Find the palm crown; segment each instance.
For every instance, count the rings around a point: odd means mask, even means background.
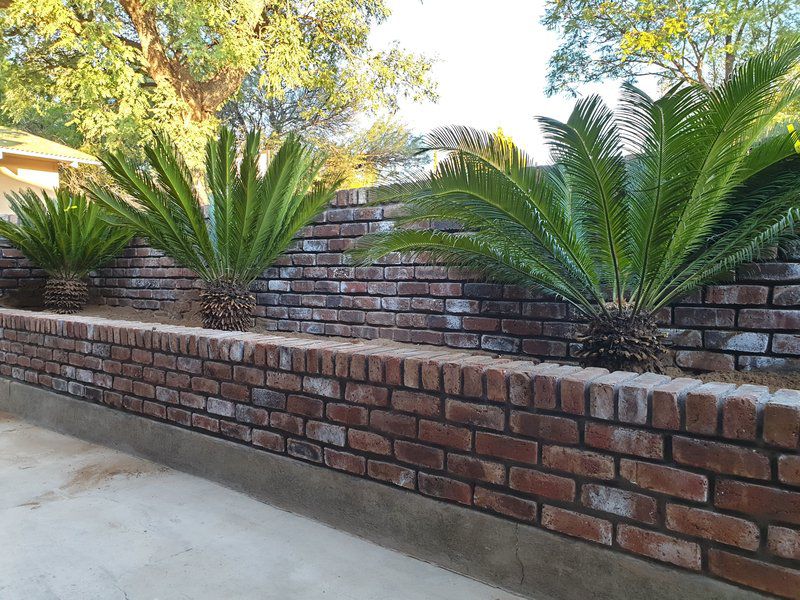
[[[205,170],[205,185],[209,198],[208,220],[201,199],[182,159],[168,139],[156,135],[154,144],[146,149],[149,170],[137,168],[121,154],[107,156],[101,160],[124,196],[97,186],[91,188],[92,195],[107,207],[116,220],[127,224],[149,239],[150,243],[196,273],[207,285],[204,300],[204,321],[208,327],[245,329],[254,302],[246,289],[289,245],[297,232],[319,214],[331,200],[338,184],[316,181],[325,158],[294,136],[289,136],[264,170],[259,164],[260,136],[258,132],[249,132],[238,157],[235,138],[230,129],[222,129],[218,138],[208,143]]]
[[[590,322],[590,335],[582,339],[589,362],[615,367],[653,367],[662,348],[652,315],[670,301],[748,261],[792,227],[800,216],[800,162],[788,135],[769,136],[775,116],[798,96],[798,84],[788,77],[800,54],[800,45],[751,58],[727,83],[711,91],[695,87],[675,87],[655,102],[635,86],[625,85],[616,115],[596,95],[579,101],[566,123],[544,118],[539,119],[552,151],[554,165],[535,169],[529,156],[506,138],[461,127],[438,129],[429,136],[427,148],[449,152],[430,178],[389,186],[383,200],[405,201],[406,213],[398,223],[417,226],[364,237],[355,253],[366,264],[395,251],[468,267],[495,280],[537,287],[562,297]],[[455,232],[419,228],[421,222],[451,220],[459,226]]]

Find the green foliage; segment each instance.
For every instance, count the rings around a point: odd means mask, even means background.
[[[293,136],[288,137],[262,173],[259,167],[260,134],[254,131],[247,135],[239,163],[234,135],[230,129],[222,129],[217,139],[208,142],[205,169],[205,182],[209,197],[209,218],[205,219],[204,208],[191,179],[188,169],[177,150],[166,137],[157,134],[154,142],[146,148],[149,170],[138,168],[121,153],[110,154],[101,160],[120,190],[119,195],[100,185],[90,185],[89,189],[94,199],[106,207],[115,221],[126,225],[148,238],[151,245],[165,252],[208,283],[223,283],[246,287],[287,248],[298,231],[313,220],[328,204],[334,196],[338,182],[326,185],[315,180],[326,158]]]
[[[111,225],[105,221],[100,207],[88,201],[85,196],[73,194],[65,189],[61,189],[52,197],[43,192],[41,196],[32,190],[8,194],[11,208],[17,218],[17,224],[0,220],[0,235],[25,254],[35,265],[44,270],[51,276],[63,279],[79,279],[119,255],[130,240],[131,234],[128,229]]]
[[[616,115],[597,96],[580,100],[566,123],[544,118],[540,122],[552,150],[554,166],[535,168],[530,158],[506,137],[457,127],[433,131],[427,144],[430,149],[448,152],[429,180],[405,182],[389,188],[383,200],[405,202],[407,213],[394,231],[365,236],[355,253],[360,262],[371,263],[392,252],[402,252],[469,268],[493,280],[535,287],[560,296],[591,320],[622,314],[632,318],[648,315],[704,283],[722,277],[788,232],[800,218],[800,161],[788,134],[765,138],[775,115],[800,95],[798,84],[787,77],[800,56],[800,45],[756,56],[741,65],[726,83],[709,91],[701,86],[677,87],[655,102],[634,86],[626,85]],[[455,232],[428,229],[429,221],[452,222],[460,226]]]
[[[709,88],[725,80],[742,61],[800,30],[800,3],[792,0],[548,0],[543,23],[560,34],[561,43],[550,59],[547,92],[553,94],[562,91],[576,93],[581,84],[610,77],[628,79],[644,74],[655,74],[664,78],[670,84],[680,81],[699,84]]]
[[[0,1],[0,39],[0,116],[13,124],[42,123],[41,133],[62,139],[65,126],[75,139],[64,140],[93,152],[124,149],[128,153],[139,153],[154,129],[171,135],[191,169],[201,168],[206,141],[218,130],[218,111],[240,88],[244,79],[253,74],[247,93],[279,99],[297,89],[324,89],[331,107],[345,106],[357,100],[360,105],[391,110],[400,96],[432,96],[428,60],[394,46],[379,52],[369,45],[370,29],[389,15],[384,0],[77,0]]]

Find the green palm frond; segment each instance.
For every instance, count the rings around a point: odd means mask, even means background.
[[[11,209],[18,219],[16,223],[0,220],[0,236],[4,237],[37,266],[52,276],[67,279],[81,278],[119,255],[130,240],[131,233],[129,229],[113,226],[103,220],[100,206],[90,202],[83,195],[75,195],[64,189],[59,189],[53,197],[44,192],[40,195],[31,189],[7,195]]]
[[[248,133],[240,152],[231,130],[222,129],[218,137],[207,145],[205,183],[209,201],[208,216],[188,170],[176,149],[167,138],[157,135],[154,143],[147,149],[148,167],[139,169],[134,167],[119,153],[101,159],[119,188],[119,193],[95,186],[88,189],[93,197],[108,208],[113,220],[127,224],[148,239],[152,245],[170,255],[180,264],[192,270],[206,282],[223,282],[247,287],[285,250],[299,230],[310,223],[332,200],[339,182],[323,184],[316,181],[324,162],[323,156],[294,136],[287,139],[263,171],[260,162],[261,137],[258,132]]]

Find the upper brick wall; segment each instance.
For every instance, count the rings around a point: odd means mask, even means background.
[[[800,598],[800,391],[784,390],[771,394],[761,386],[702,383],[697,380],[499,359],[454,352],[302,339],[76,317],[63,317],[0,309],[0,375],[112,407],[404,489],[673,566],[789,598]]]
[[[258,324],[271,330],[431,344],[565,361],[574,356],[574,337],[583,327],[568,305],[521,288],[472,281],[457,269],[411,263],[394,256],[373,267],[351,267],[344,253],[363,234],[389,228],[397,206],[367,206],[370,190],[341,192],[329,210],[302,233],[286,254],[255,283]],[[711,286],[662,311],[661,320],[673,346],[675,363],[684,368],[712,370],[800,369],[800,246],[793,252],[784,252],[781,261],[765,262],[741,268],[734,284]],[[113,265],[99,271],[93,281],[98,302],[189,316],[195,309],[198,285],[190,271],[175,267],[173,262],[138,240]],[[15,288],[31,274],[14,251],[0,247],[0,281],[4,289]]]

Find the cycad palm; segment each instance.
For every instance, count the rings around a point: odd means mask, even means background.
[[[0,220],[0,235],[6,238],[37,266],[47,273],[43,297],[45,307],[58,313],[67,314],[76,312],[84,306],[88,298],[88,287],[85,278],[87,274],[120,254],[132,236],[129,230],[111,225],[103,220],[100,207],[88,201],[84,196],[71,194],[67,189],[59,189],[53,197],[44,192],[40,195],[30,189],[22,192],[8,194],[10,205],[17,218],[17,224]]]
[[[729,273],[793,227],[800,215],[800,161],[787,134],[770,137],[774,117],[788,103],[798,98],[798,86],[787,77],[800,55],[800,47],[794,46],[750,59],[726,84],[712,91],[691,87],[675,88],[655,102],[634,86],[625,86],[616,115],[595,96],[579,101],[566,124],[548,118],[540,121],[552,151],[554,166],[534,168],[529,157],[505,138],[465,128],[443,128],[430,134],[428,148],[449,153],[429,179],[390,187],[384,199],[406,202],[406,214],[398,223],[416,226],[364,237],[355,256],[367,264],[395,251],[467,267],[494,280],[537,287],[564,299],[589,321],[589,334],[582,338],[584,362],[613,368],[656,369],[663,346],[654,315],[663,306],[699,286]],[[455,233],[419,228],[422,223],[452,220],[461,227]]]
[[[208,219],[185,164],[171,143],[159,135],[146,150],[150,169],[138,169],[121,154],[110,155],[101,160],[125,197],[95,185],[90,190],[95,199],[106,206],[117,221],[127,224],[183,266],[193,270],[206,284],[202,296],[202,316],[205,327],[243,331],[251,325],[255,300],[248,287],[289,245],[298,231],[316,217],[329,204],[339,183],[321,183],[316,180],[325,158],[294,136],[286,140],[265,169],[259,167],[260,133],[252,132],[247,136],[238,161],[235,139],[230,129],[222,129],[218,138],[208,144],[205,171],[205,187],[209,196]]]

